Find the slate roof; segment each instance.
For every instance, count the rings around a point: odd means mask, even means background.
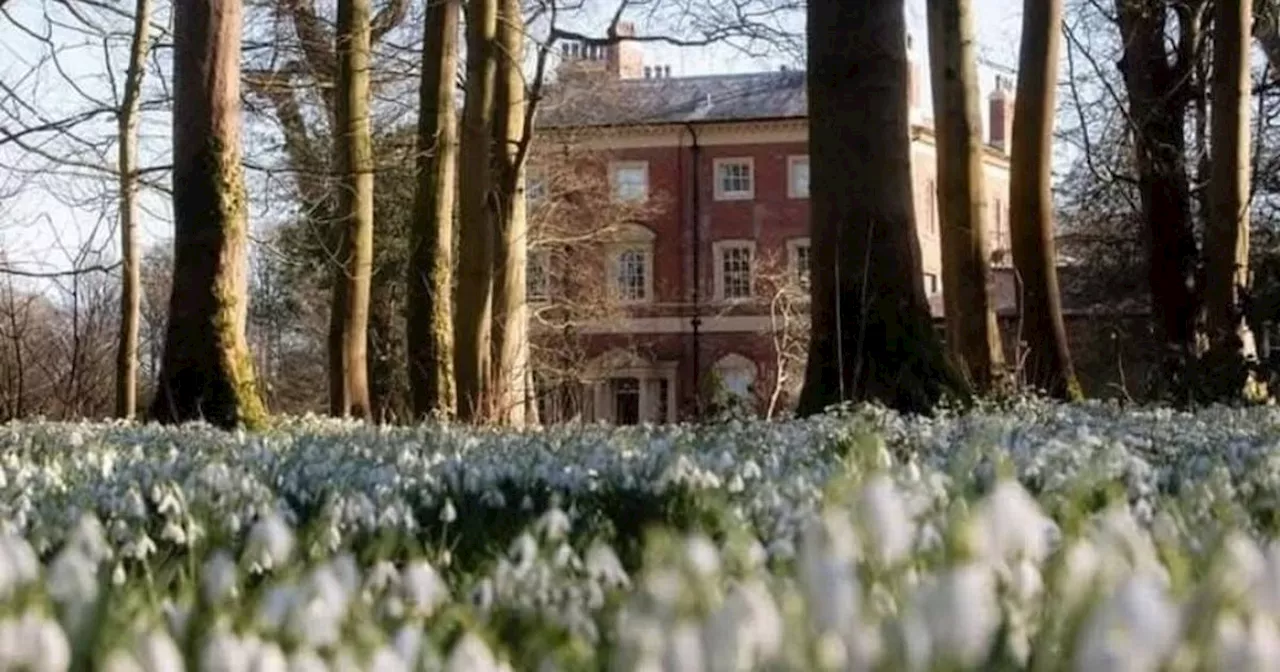
[[[611,80],[603,77],[562,82],[552,89],[539,105],[538,126],[544,128],[559,128],[624,125],[804,118],[807,114],[806,78],[803,71],[788,70],[740,74],[671,78]]]

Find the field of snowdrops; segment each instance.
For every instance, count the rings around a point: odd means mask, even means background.
[[[1114,406],[1025,404],[967,414],[912,420],[870,408],[805,421],[657,428],[556,428],[513,434],[443,426],[385,430],[316,420],[290,422],[258,435],[117,425],[16,424],[0,430],[0,670],[682,670],[1280,670],[1280,548],[1272,543],[1280,518],[1280,410],[1122,410]]]

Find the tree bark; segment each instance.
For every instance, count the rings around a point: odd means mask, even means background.
[[[979,390],[987,392],[998,385],[1003,374],[1003,351],[990,293],[992,281],[987,247],[985,179],[984,175],[982,125],[975,52],[976,45],[970,0],[928,0],[930,62],[937,144],[937,164],[941,228],[943,290],[948,339],[951,352],[962,373]]]
[[[458,275],[454,329],[455,351],[455,376],[459,419],[468,422],[482,420],[486,416],[491,375],[491,335],[495,234],[490,212],[490,193],[493,182],[491,165],[496,63],[495,52],[497,0],[470,0],[467,15],[467,80],[460,149],[460,218]]]
[[[526,285],[528,233],[525,194],[524,164],[526,93],[520,55],[524,53],[523,36],[523,18],[519,0],[500,0],[496,56],[498,60],[495,93],[495,145],[497,149],[496,202],[496,242],[494,276],[493,369],[494,383],[492,393],[497,420],[511,426],[524,426],[528,416],[530,363]]]
[[[1064,326],[1056,265],[1055,238],[1051,184],[1052,136],[1062,17],[1062,0],[1027,0],[1024,4],[1018,78],[1012,134],[1010,205],[1012,256],[1019,281],[1021,340],[1027,343],[1023,374],[1026,383],[1057,398],[1069,400],[1079,399],[1082,395],[1074,374]]]
[[[810,0],[807,7],[811,174],[811,231],[813,262],[811,269],[812,334],[807,367],[798,412],[807,415],[821,412],[830,405],[846,401],[875,400],[905,412],[929,412],[948,391],[967,395],[966,385],[950,365],[933,325],[924,291],[920,251],[914,221],[907,100],[908,70],[903,0],[852,3],[844,0]]]
[[[425,19],[417,153],[418,181],[415,199],[408,284],[408,363],[414,415],[420,420],[434,414],[453,415],[456,405],[453,372],[452,270],[452,254],[458,145],[455,104],[455,83],[457,67],[460,0],[435,0],[428,2]]]
[[[1217,0],[1214,9],[1214,55],[1211,104],[1211,140],[1212,162],[1209,198],[1210,208],[1206,243],[1207,261],[1205,295],[1205,315],[1211,350],[1236,359],[1253,355],[1242,304],[1248,286],[1250,167],[1249,129],[1251,89],[1250,54],[1251,2],[1243,0]]]
[[[174,125],[173,138],[175,235],[173,284],[165,346],[157,392],[149,412],[154,420],[170,423],[202,419],[220,427],[259,426],[265,422],[265,410],[258,396],[244,334],[247,307],[246,210],[240,146],[240,70],[242,7],[240,0],[179,0],[174,7]]]
[[[137,165],[138,145],[138,117],[140,113],[141,91],[149,45],[151,0],[137,0],[135,7],[134,28],[122,104],[119,116],[119,138],[120,224],[122,268],[119,340],[117,346],[115,415],[120,418],[133,419],[137,410],[139,337],[142,301],[140,251],[138,239]]]
[[[1129,116],[1133,125],[1139,192],[1148,253],[1148,278],[1154,315],[1164,343],[1184,360],[1194,355],[1197,316],[1196,297],[1198,250],[1194,232],[1185,130],[1187,106],[1194,93],[1193,67],[1196,60],[1199,25],[1198,15],[1189,11],[1179,15],[1180,39],[1173,63],[1166,48],[1167,0],[1116,0],[1124,53],[1120,65],[1127,93]]]
[[[370,408],[367,359],[367,341],[373,245],[373,164],[369,109],[371,4],[369,0],[339,0],[337,37],[338,77],[336,113],[337,141],[339,247],[329,334],[330,412],[336,416],[370,417]]]

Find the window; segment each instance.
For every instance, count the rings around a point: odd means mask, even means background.
[[[791,280],[804,289],[809,288],[810,266],[810,244],[808,238],[788,240],[788,258]]]
[[[936,295],[939,291],[939,278],[937,274],[931,273],[925,273],[924,275],[927,294],[931,296]]]
[[[642,249],[627,249],[619,253],[616,262],[615,286],[618,298],[623,301],[642,301],[647,299],[648,278],[647,255]]]
[[[648,197],[648,164],[644,162],[619,162],[610,165],[610,177],[615,200],[627,202],[645,201]]]
[[[717,267],[716,281],[718,299],[728,301],[748,299],[753,296],[753,260],[755,248],[754,241],[721,241],[714,244]]]
[[[646,302],[652,299],[653,291],[653,251],[656,238],[652,230],[640,225],[631,224],[621,228],[610,248],[610,256],[609,280],[615,299],[624,302]]]
[[[808,156],[793,156],[788,158],[788,197],[795,199],[809,199],[810,187],[810,165]]]
[[[715,184],[715,199],[722,200],[752,199],[754,195],[753,160],[749,158],[736,158],[734,159],[718,159],[714,161],[716,179]]]
[[[935,181],[931,179],[926,181],[926,231],[932,234],[937,232],[937,197]]]
[[[549,254],[544,250],[539,251],[530,251],[528,259],[526,281],[526,288],[527,300],[531,302],[541,302],[549,300]]]

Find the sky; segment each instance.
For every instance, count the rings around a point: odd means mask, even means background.
[[[110,259],[115,253],[114,203],[103,199],[101,186],[85,185],[96,180],[60,175],[27,182],[16,194],[8,193],[18,177],[0,170],[0,248],[9,267],[42,272],[64,271],[75,266],[75,251],[87,241]],[[90,98],[111,103],[120,84],[103,70],[103,54],[109,54],[114,70],[123,71],[128,45],[127,35],[104,36],[65,31],[57,37],[62,54],[55,65],[69,77],[36,76],[42,58],[45,71],[49,68],[47,48],[0,13],[0,82],[10,85],[20,83],[24,99],[4,101],[5,94],[0,90],[0,106],[25,107],[53,119],[90,106]],[[990,66],[979,66],[984,97],[993,84],[996,67],[1010,72],[1016,60],[1021,4],[1007,0],[974,0],[980,60]],[[649,43],[644,46],[646,63],[671,65],[673,77],[767,70],[790,64],[787,56],[751,57],[726,45],[704,48],[682,48]],[[154,192],[144,195],[142,225],[144,243],[166,239],[171,233],[167,197]],[[167,144],[168,114],[147,115],[143,128],[143,165],[162,162]],[[924,0],[907,0],[906,19],[914,40],[913,57],[927,74]],[[40,24],[40,14],[55,4],[54,0],[11,0],[4,11],[28,26]],[[114,160],[114,149],[85,145],[80,158],[88,165]],[[32,166],[32,157],[12,145],[0,145],[0,167],[17,161]],[[110,137],[115,120],[103,116],[99,133]],[[929,88],[925,82],[920,88],[924,109],[930,106]],[[77,175],[92,174],[93,165],[73,171]],[[150,86],[163,87],[151,76]],[[7,120],[0,115],[0,131]],[[67,205],[68,200],[82,201],[77,205]],[[266,213],[258,203],[259,218]]]

